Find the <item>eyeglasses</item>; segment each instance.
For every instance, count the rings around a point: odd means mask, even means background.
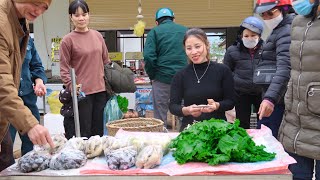
[[[270,17],[273,16],[274,13],[278,10],[280,10],[276,8],[276,9],[271,10],[261,13],[259,13],[259,16],[263,17],[268,16]]]

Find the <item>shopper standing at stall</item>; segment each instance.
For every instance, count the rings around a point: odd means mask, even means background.
[[[75,68],[76,79],[77,83],[82,85],[82,90],[86,96],[83,100],[79,101],[78,106],[79,110],[80,132],[82,137],[88,137],[96,135],[103,136],[103,111],[107,101],[108,96],[106,90],[104,78],[104,65],[110,62],[108,55],[108,49],[102,36],[99,32],[88,27],[90,14],[89,13],[89,8],[87,4],[84,0],[75,0],[69,4],[69,14],[74,26],[74,30],[65,36],[62,41],[60,47],[60,56],[61,60],[60,65],[60,73],[62,81],[68,90],[71,90],[71,85],[70,68]],[[74,123],[73,121],[69,123]]]
[[[261,52],[261,48],[263,43],[261,37],[263,30],[263,23],[260,19],[256,17],[250,16],[243,20],[241,24],[237,39],[235,43],[227,49],[224,59],[223,63],[227,65],[231,70],[233,74],[235,88],[237,96],[237,102],[235,107],[236,113],[236,118],[240,120],[240,126],[246,129],[250,129],[250,119],[253,105],[256,114],[257,113],[261,102],[261,88],[253,83],[253,76],[255,68],[259,60],[259,52]],[[259,120],[257,114],[257,121]]]
[[[157,26],[148,33],[147,38],[144,49],[144,53],[145,69],[152,83],[152,93],[154,112],[154,117],[163,121],[166,127],[167,124],[167,115],[169,103],[170,93],[170,84],[175,73],[185,67],[187,63],[186,55],[182,45],[183,37],[187,29],[187,28],[174,22],[175,17],[173,11],[169,8],[161,8],[156,11],[155,17]]]
[[[288,89],[285,96],[285,110],[286,112],[279,130],[279,141],[283,144],[284,148],[298,163],[288,165],[294,180],[298,179],[311,180],[315,173],[315,179],[320,179],[320,112],[319,108],[320,104],[320,96],[319,92],[320,86],[320,54],[319,50],[320,42],[320,36],[319,32],[320,24],[319,15],[320,11],[319,4],[319,0],[300,0],[292,3],[295,10],[299,15],[295,18],[292,24],[290,52],[291,64],[291,78],[288,85]]]
[[[280,124],[283,117],[284,109],[284,95],[287,89],[287,85],[290,77],[290,59],[289,48],[291,41],[290,33],[291,29],[291,25],[294,15],[289,13],[291,9],[292,0],[257,0],[255,11],[257,13],[262,17],[267,27],[273,31],[267,39],[265,44],[262,48],[261,56],[256,69],[261,69],[260,73],[256,73],[255,75],[262,75],[263,69],[271,69],[266,74],[266,78],[272,71],[272,78],[267,78],[263,85],[261,85],[263,89],[262,100],[258,113],[259,114],[258,129],[263,124],[267,126],[272,130],[273,136],[277,137]]]
[[[49,7],[51,0],[1,0],[0,3],[0,143],[0,171],[1,171],[14,163],[13,154],[13,147],[11,138],[8,129],[10,123],[22,134],[27,133],[33,144],[45,144],[49,143],[50,147],[54,147],[52,140],[47,129],[39,124],[37,120],[32,114],[30,110],[25,106],[22,100],[18,95],[18,89],[20,84],[21,68],[27,45],[29,36],[29,32],[27,20],[32,21],[45,12]]]
[[[26,54],[22,65],[22,69],[20,82],[19,95],[23,101],[24,105],[28,107],[36,119],[40,122],[40,115],[39,110],[36,104],[38,96],[44,96],[46,93],[46,87],[44,84],[48,81],[40,58],[35,47],[33,39],[29,37]],[[33,150],[33,145],[28,136],[26,135],[20,135],[22,143],[21,148],[21,154],[24,155],[29,151]],[[10,124],[10,132],[12,141],[14,142],[17,130]]]
[[[187,31],[184,37],[183,44],[184,44],[186,53],[190,61],[190,64],[180,71],[174,76],[171,84],[170,107],[170,112],[176,116],[183,117],[180,132],[189,124],[192,124],[194,120],[198,121],[207,120],[213,118],[226,120],[225,111],[232,109],[235,104],[235,99],[234,82],[231,70],[226,65],[214,62],[210,62],[209,55],[209,42],[205,32],[201,29],[195,28]],[[181,105],[183,99],[185,105]],[[200,105],[209,105],[204,107]]]

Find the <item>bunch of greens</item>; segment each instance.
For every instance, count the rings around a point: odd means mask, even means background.
[[[175,159],[179,164],[183,164],[187,162],[206,162],[210,165],[215,165],[227,162],[247,162],[268,161],[275,158],[275,153],[269,153],[264,150],[265,146],[261,145],[257,146],[250,136],[247,133],[245,129],[239,127],[240,121],[237,119],[233,125],[223,120],[210,119],[200,122],[194,124],[187,129],[181,132],[170,144],[170,148],[174,149],[173,155]]]
[[[127,98],[125,97],[123,97],[119,95],[117,95],[117,99],[118,105],[120,109],[123,113],[126,113],[128,110],[128,106],[129,102]]]

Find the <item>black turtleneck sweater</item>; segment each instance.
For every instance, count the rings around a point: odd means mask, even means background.
[[[211,61],[207,71],[201,79],[199,84],[197,78],[194,71],[193,65],[192,63],[177,73],[174,77],[171,84],[170,101],[170,106],[169,106],[171,113],[180,117],[183,117],[181,129],[182,130],[189,124],[193,122],[194,120],[199,121],[206,120],[211,118],[222,119],[226,119],[225,115],[225,111],[229,110],[233,108],[235,103],[235,95],[233,79],[231,70],[225,65]],[[207,99],[212,99],[215,101],[220,103],[220,106],[218,110],[211,113],[204,113],[200,116],[196,118],[191,116],[184,116],[182,112],[182,101],[184,101],[184,106],[188,106],[194,104],[198,105],[203,104],[208,104]],[[202,76],[206,69],[208,64],[206,62],[201,64],[194,64],[195,70],[199,78]]]

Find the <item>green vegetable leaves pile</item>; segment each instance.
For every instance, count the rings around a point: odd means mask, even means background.
[[[118,105],[120,109],[123,113],[126,113],[128,110],[129,101],[128,100],[126,97],[123,97],[119,95],[117,95],[117,99]]]
[[[174,149],[173,155],[179,164],[183,164],[187,162],[206,162],[210,165],[215,165],[227,162],[247,162],[268,161],[275,158],[275,153],[269,153],[264,151],[265,145],[256,146],[254,142],[243,128],[239,127],[240,121],[237,119],[233,125],[223,120],[210,119],[200,122],[194,124],[187,129],[183,131],[171,142],[170,147]]]

